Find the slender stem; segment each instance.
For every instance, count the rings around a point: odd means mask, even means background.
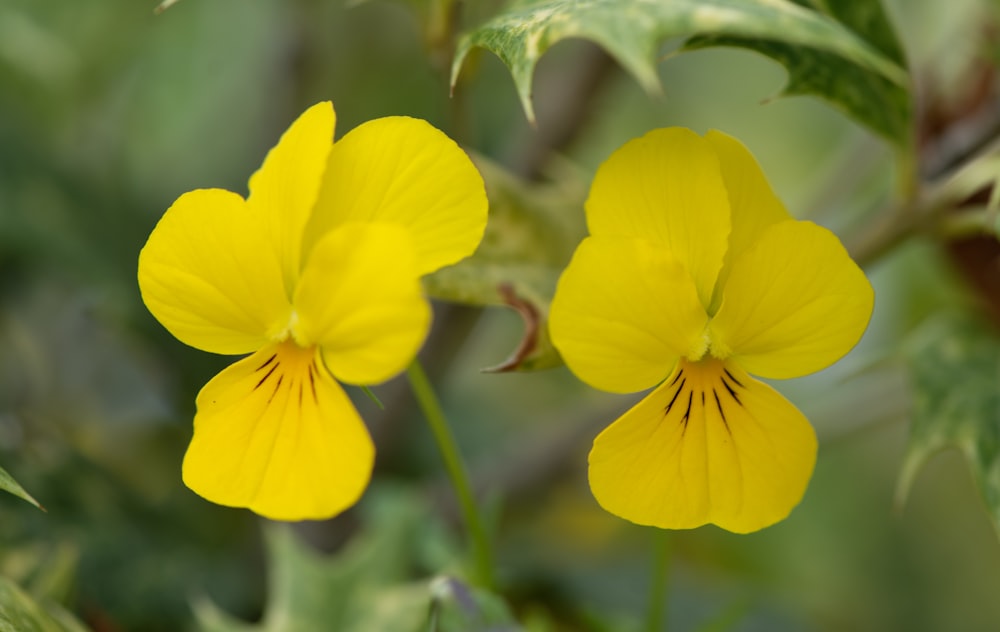
[[[669,531],[662,529],[656,529],[653,535],[653,562],[650,585],[645,632],[661,632],[665,629],[664,624],[666,620],[668,593],[668,579],[670,558]]]
[[[909,143],[905,148],[897,150],[895,155],[897,195],[902,204],[911,206],[918,194],[920,185],[918,155]]]
[[[435,34],[443,41],[450,40],[454,35],[454,18],[457,7],[457,0],[433,0],[431,3],[431,18],[433,22],[432,28]]]
[[[447,472],[457,496],[472,546],[475,558],[478,583],[488,589],[494,588],[495,583],[492,552],[489,539],[476,503],[469,480],[454,438],[441,407],[424,370],[417,359],[407,368],[407,375],[419,405],[428,422],[442,456]]]
[[[430,3],[426,36],[432,55],[432,62],[440,67],[446,80],[450,77],[450,64],[454,54],[459,6],[456,0],[434,0]]]

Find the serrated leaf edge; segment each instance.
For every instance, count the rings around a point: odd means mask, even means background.
[[[528,121],[534,126],[536,119],[532,99],[532,80],[538,62],[552,44],[541,47],[537,38],[525,48],[536,48],[537,54],[526,56],[526,64],[516,66],[499,51],[481,42],[474,42],[475,37],[484,29],[512,15],[508,14],[495,17],[459,38],[451,69],[450,84],[453,91],[466,58],[473,48],[482,48],[491,52],[503,61],[513,77],[516,90]],[[723,28],[716,31],[698,30],[688,33],[660,33],[651,50],[645,51],[637,58],[620,49],[617,45],[591,33],[575,32],[564,34],[556,42],[576,37],[586,39],[597,43],[634,77],[647,92],[654,95],[662,91],[655,63],[655,49],[670,37],[704,35],[729,35],[769,39],[748,31],[732,28]],[[807,14],[827,27],[835,26],[843,30],[843,35],[856,46],[860,56],[848,54],[842,46],[816,47],[835,54],[846,55],[845,58],[861,65],[906,89],[910,83],[908,72],[857,35],[847,27],[826,14],[790,3],[780,3],[787,12]],[[788,40],[787,44],[803,46],[808,44]]]

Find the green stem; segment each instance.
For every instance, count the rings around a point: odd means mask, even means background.
[[[458,10],[457,0],[433,0],[430,5],[430,12],[428,16],[427,31],[426,37],[436,62],[440,65],[446,78],[450,77],[450,63],[453,56],[456,37]]]
[[[916,152],[909,143],[905,148],[897,150],[895,158],[897,195],[902,204],[910,206],[916,198],[919,192],[919,168]]]
[[[646,632],[662,632],[665,628],[668,596],[667,594],[670,557],[669,532],[663,529],[656,529],[653,536],[653,561],[645,629]]]
[[[423,368],[416,359],[407,369],[407,375],[419,405],[431,429],[445,464],[446,470],[458,499],[468,533],[471,540],[475,558],[478,583],[488,589],[493,589],[495,585],[492,551],[487,533],[475,500],[469,480],[453,435],[443,413],[442,409]]]

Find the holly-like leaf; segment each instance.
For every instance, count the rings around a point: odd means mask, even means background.
[[[929,457],[940,450],[951,447],[957,448],[965,455],[995,527],[1000,536],[1000,339],[984,326],[966,318],[948,317],[928,323],[913,336],[906,348],[914,396],[909,444],[897,488],[897,502],[904,502],[917,473]]]
[[[475,161],[484,179],[490,204],[488,225],[482,242],[474,255],[456,265],[442,269],[425,279],[425,288],[430,296],[450,301],[480,306],[506,305],[516,310],[524,320],[525,332],[519,344],[507,360],[488,371],[535,370],[559,365],[563,362],[548,337],[547,325],[548,309],[559,276],[569,261],[575,248],[586,232],[582,210],[585,191],[583,185],[565,190],[552,185],[528,184],[486,159],[477,157]]]
[[[265,532],[269,564],[269,600],[260,624],[242,622],[222,612],[209,600],[203,599],[195,604],[196,619],[202,632],[313,632],[317,630],[336,630],[340,632],[369,632],[376,629],[397,632],[423,632],[427,630],[475,632],[515,632],[519,630],[505,605],[496,596],[477,590],[467,589],[475,605],[471,612],[463,611],[465,627],[430,626],[440,620],[442,610],[453,620],[451,601],[437,589],[442,579],[413,581],[407,574],[418,562],[420,548],[439,536],[435,522],[427,519],[426,510],[403,493],[377,497],[374,509],[356,538],[340,553],[328,556],[321,554],[302,542],[285,525],[270,525]]]
[[[907,66],[903,49],[894,29],[885,12],[881,1],[877,0],[862,2],[855,0],[796,0],[800,4],[826,12],[858,34],[887,57],[902,67]]]
[[[910,142],[912,110],[908,89],[878,73],[873,73],[853,60],[829,51],[772,40],[709,34],[692,38],[685,45],[685,51],[712,46],[735,46],[755,51],[776,60],[788,70],[788,81],[782,92],[782,96],[813,95],[825,99],[838,109],[892,142],[905,146]],[[817,5],[816,9],[848,28],[890,60],[902,67],[906,65],[901,46],[879,1],[833,0],[823,3],[798,0],[801,5]]]
[[[6,470],[0,467],[0,489],[8,492],[32,504],[40,509],[44,509],[37,500],[32,497]]]
[[[835,107],[893,143],[904,146],[910,142],[911,105],[907,89],[834,54],[776,42],[724,36],[705,36],[691,39],[685,46],[686,50],[722,46],[745,48],[763,54],[782,63],[788,71],[788,80],[780,96],[816,95],[826,100]]]
[[[412,558],[410,551],[420,518],[418,510],[411,504],[391,498],[375,504],[368,530],[349,544],[338,556],[326,557],[304,544],[286,525],[271,524],[264,530],[269,562],[269,600],[262,620],[257,626],[240,622],[220,612],[208,600],[195,604],[196,616],[204,632],[307,632],[319,629],[350,630],[349,622],[358,615],[364,594],[374,586],[391,585],[401,580]]]
[[[819,94],[874,130],[902,146],[909,142],[908,76],[902,65],[902,55],[881,10],[849,9],[846,0],[822,4],[824,11],[785,0],[522,0],[460,39],[452,71],[453,84],[470,49],[481,46],[497,55],[509,67],[528,118],[533,120],[531,82],[535,66],[545,51],[557,42],[572,37],[588,39],[602,46],[651,93],[659,90],[656,62],[661,43],[670,38],[696,36],[688,46],[733,45],[752,48],[784,64],[790,74],[786,94]],[[876,0],[849,3],[855,5],[877,5]],[[838,19],[848,16],[853,24],[846,25]],[[865,35],[879,38],[874,43],[866,42]],[[849,26],[865,29],[863,34],[852,30]]]

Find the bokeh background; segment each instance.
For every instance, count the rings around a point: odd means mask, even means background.
[[[135,279],[137,253],[162,212],[185,190],[218,186],[245,194],[247,178],[297,113],[320,99],[335,102],[339,136],[364,120],[398,114],[426,118],[470,149],[534,183],[559,179],[572,213],[598,164],[624,141],[666,124],[727,131],[749,145],[792,213],[835,229],[848,243],[863,236],[894,191],[893,154],[887,145],[821,101],[808,98],[775,99],[786,77],[779,65],[748,52],[725,49],[670,55],[677,42],[666,42],[660,72],[665,94],[651,97],[592,44],[562,42],[543,58],[534,84],[538,126],[527,125],[506,68],[487,53],[472,57],[450,99],[446,52],[427,36],[419,3],[373,0],[352,5],[334,0],[184,0],[157,16],[152,1],[0,2],[0,463],[46,506],[45,514],[11,496],[0,497],[0,571],[36,594],[60,601],[98,632],[197,630],[191,604],[206,599],[251,622],[262,614],[268,589],[261,520],[248,512],[210,505],[182,486],[180,468],[199,387],[232,360],[189,349],[168,335],[142,306]],[[944,452],[922,470],[905,503],[895,497],[913,394],[897,353],[907,334],[940,310],[971,309],[981,301],[953,264],[953,252],[913,239],[868,267],[879,298],[871,329],[857,349],[832,370],[778,385],[812,419],[820,438],[820,457],[807,496],[787,521],[744,537],[710,527],[671,534],[670,629],[693,630],[707,622],[745,631],[1000,631],[1000,544],[961,455]],[[496,520],[499,569],[508,600],[519,615],[551,630],[633,630],[645,606],[652,533],[602,512],[586,488],[586,456],[592,436],[637,398],[592,392],[563,368],[534,373],[488,374],[517,344],[522,326],[513,310],[437,306],[437,328],[424,353],[471,469]],[[914,70],[925,135],[996,99],[1000,5],[986,0],[893,0],[888,6]],[[364,512],[380,498],[406,498],[425,506],[453,547],[461,540],[460,525],[430,436],[401,379],[373,389],[388,404],[385,413],[352,391],[380,448],[375,479],[359,508],[328,522],[297,525],[296,534],[329,553],[370,527]],[[498,2],[466,2],[466,23],[489,16]],[[409,571],[414,580],[453,569],[417,565]]]

